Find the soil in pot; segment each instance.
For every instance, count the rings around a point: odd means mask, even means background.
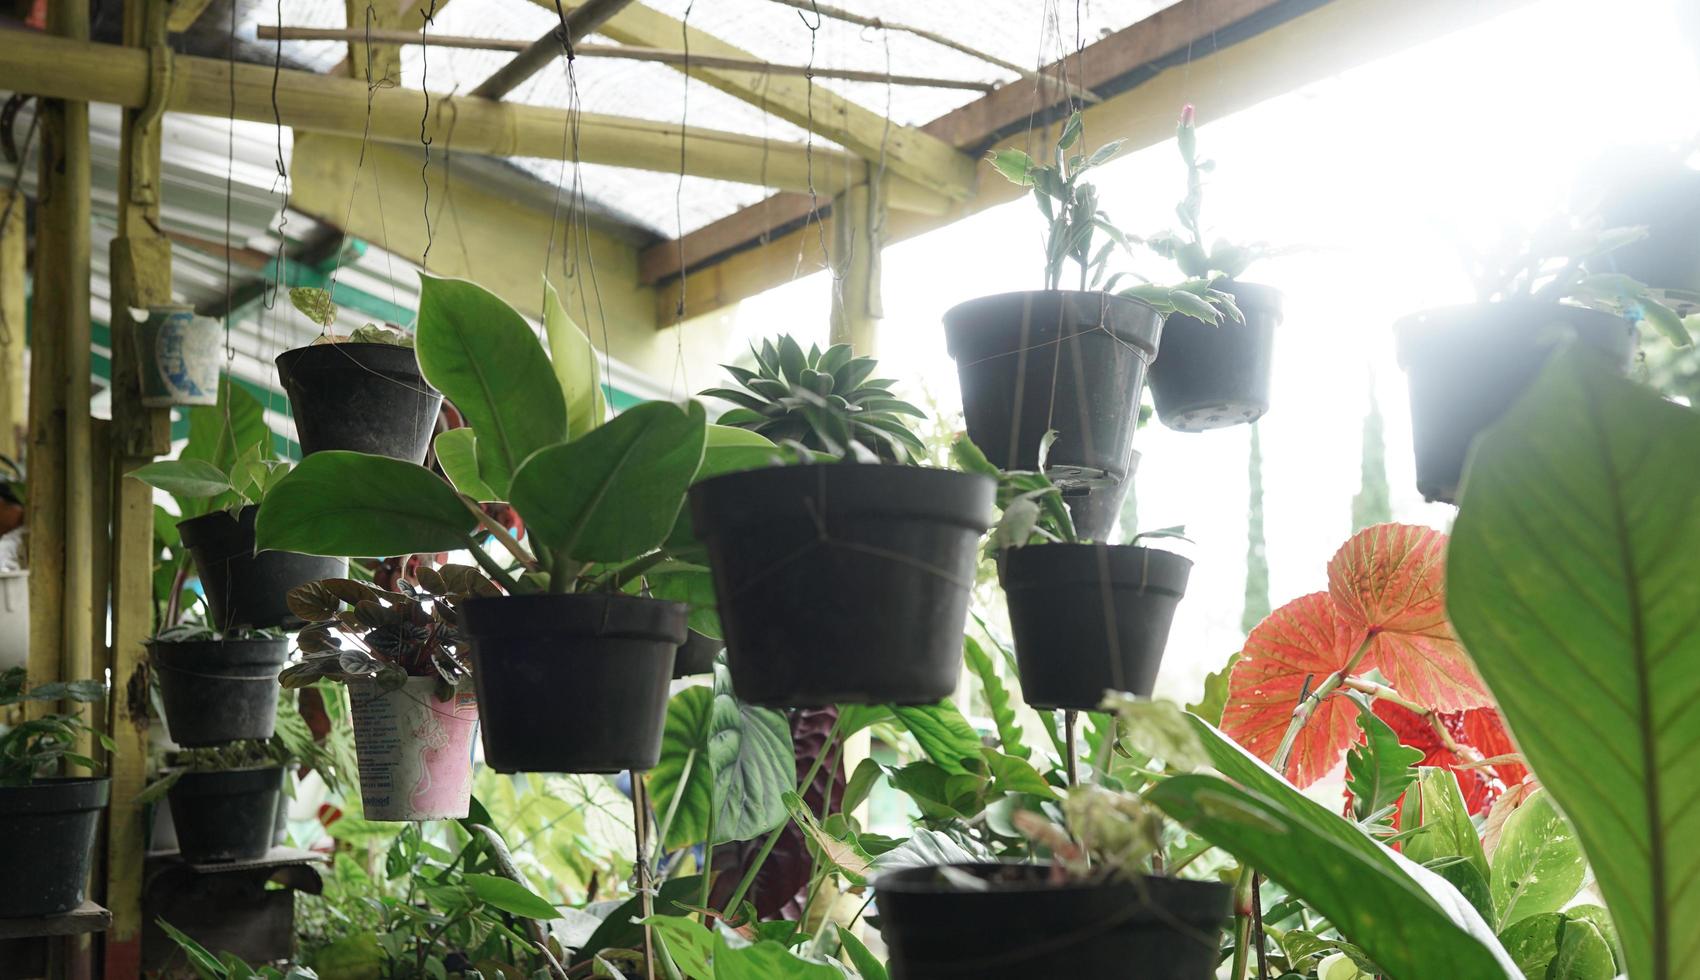
[[[321,579],[346,576],[347,560],[270,550],[255,554],[254,524],[258,506],[246,506],[236,515],[221,510],[178,523],[177,527],[194,560],[213,625],[222,631],[234,628],[297,628],[304,623],[287,608],[286,597],[291,589]]]
[[[368,819],[405,821],[464,818],[469,814],[472,780],[472,749],[478,726],[478,705],[472,690],[457,691],[447,702],[435,699],[436,678],[408,677],[401,688],[385,692],[370,678],[348,681],[364,816]]]
[[[422,463],[429,448],[443,396],[424,379],[412,348],[380,343],[322,343],[286,351],[276,358],[280,382],[288,394],[304,455],[325,450],[348,450]]]
[[[712,673],[715,658],[725,646],[722,640],[714,639],[693,630],[689,634],[684,644],[679,647],[672,676],[676,679]]]
[[[498,772],[604,773],[652,768],[658,759],[676,650],[686,640],[687,605],[662,600],[611,594],[545,594],[472,599],[461,605],[463,627],[474,639],[474,676],[481,713],[485,761]]]
[[[960,670],[962,633],[976,566],[978,539],[990,523],[995,486],[988,477],[937,469],[893,465],[821,464],[770,468],[724,475],[699,482],[688,495],[694,529],[707,547],[734,688],[742,701],[770,707],[810,707],[842,703],[932,703],[954,691]]]
[[[1216,287],[1232,295],[1245,318],[1244,324],[1226,318],[1214,325],[1182,314],[1171,314],[1164,322],[1161,350],[1151,367],[1149,381],[1157,414],[1165,426],[1178,431],[1195,432],[1253,422],[1268,412],[1275,331],[1283,319],[1282,293],[1269,286],[1225,281]]]
[[[1052,884],[1046,865],[956,864],[955,869],[988,881],[985,891],[968,891],[950,883],[931,867],[911,868],[883,875],[874,882],[882,938],[889,949],[892,980],[1029,980],[1036,977],[1059,978],[1147,977],[1168,980],[1209,980],[1216,975],[1221,930],[1231,915],[1231,887],[1220,883],[1152,876],[1127,882]]]
[[[1161,318],[1155,309],[1132,299],[1099,292],[1035,291],[988,296],[957,305],[944,315],[947,343],[958,368],[968,435],[993,463],[1006,470],[1037,470],[1041,443],[1048,430],[1058,434],[1046,457],[1046,473],[1061,487],[1107,485],[1126,478],[1147,365],[1157,355]]]
[[[1398,358],[1408,377],[1418,490],[1427,501],[1455,502],[1468,451],[1476,436],[1505,413],[1537,375],[1549,356],[1569,340],[1598,354],[1619,371],[1627,374],[1635,348],[1636,330],[1628,321],[1607,313],[1567,305],[1529,302],[1510,302],[1465,305],[1435,309],[1407,317],[1396,325]]]
[[[105,777],[38,780],[28,785],[0,787],[0,869],[4,869],[6,887],[0,889],[0,919],[52,915],[68,912],[82,903],[101,817],[110,797],[110,781]]]
[[[277,676],[288,656],[289,640],[282,637],[178,642],[150,642],[149,647],[154,675],[158,679],[168,733],[175,742],[186,748],[205,747],[243,739],[265,740],[273,735],[280,686]]]
[[[1002,571],[1024,700],[1033,707],[1097,710],[1106,690],[1124,691],[1149,698],[1161,663],[1175,611],[1186,589],[1192,561],[1174,553],[1132,545],[1044,544],[1011,549],[1005,553]]]
[[[168,798],[181,856],[192,865],[263,858],[271,846],[282,785],[283,769],[276,767],[264,768],[185,772],[168,791]]]

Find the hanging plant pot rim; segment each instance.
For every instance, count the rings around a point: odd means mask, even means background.
[[[0,813],[7,814],[71,812],[104,808],[110,800],[110,776],[87,777],[39,778],[20,786],[0,786]]]
[[[1092,543],[1045,543],[1009,549],[1001,566],[1004,591],[1053,588],[1060,585],[1097,587],[1103,584],[1102,573],[1107,562],[1110,588],[1120,591],[1151,591],[1183,596],[1193,563],[1191,559],[1170,551],[1136,545],[1111,545]]]
[[[874,891],[899,892],[920,895],[948,895],[956,897],[1023,894],[1050,895],[1121,889],[1160,888],[1166,892],[1164,898],[1204,906],[1219,905],[1231,889],[1222,883],[1155,875],[1147,876],[1140,882],[1113,880],[1093,882],[1079,881],[1054,882],[1048,879],[1052,865],[991,861],[943,865],[984,880],[988,887],[985,891],[972,891],[952,884],[936,874],[938,866],[911,867],[885,873],[872,880]],[[1015,880],[1008,879],[1012,871],[1021,876]]]
[[[1041,304],[1056,304],[1059,316],[1032,321],[1030,327],[1040,329],[1062,328],[1072,337],[1102,330],[1142,350],[1148,361],[1156,356],[1162,315],[1155,307],[1143,300],[1102,291],[1058,290],[1022,290],[982,296],[959,303],[943,313],[948,353],[952,358],[976,360],[1013,353],[1009,351],[970,351],[965,348],[997,328],[984,326],[986,319],[1008,320],[1001,314],[1004,307],[1025,305],[1030,309]],[[1066,309],[1089,309],[1096,304],[1102,314],[1093,321],[1059,315]]]
[[[172,792],[187,796],[209,796],[242,795],[272,790],[281,787],[283,768],[279,766],[258,766],[227,769],[185,771],[171,788]]]
[[[1396,349],[1400,366],[1408,369],[1414,361],[1434,357],[1450,358],[1459,353],[1451,343],[1468,343],[1471,339],[1520,334],[1532,335],[1548,325],[1592,332],[1620,331],[1631,338],[1638,328],[1622,316],[1569,303],[1511,300],[1460,304],[1432,308],[1408,315],[1395,322]]]
[[[280,667],[288,657],[289,637],[174,641],[151,639],[146,642],[146,646],[159,663],[167,668],[258,666]]]
[[[467,632],[477,638],[537,635],[568,635],[667,642],[676,645],[685,642],[689,609],[688,604],[646,597],[603,593],[550,593],[525,595],[475,598],[461,604]]]
[[[988,476],[935,467],[834,462],[772,467],[723,474],[699,482],[690,488],[693,517],[712,505],[720,514],[742,513],[728,523],[742,524],[804,512],[823,520],[853,518],[907,518],[941,521],[983,532],[991,525],[996,483]],[[700,537],[726,528],[708,526],[698,518],[695,523]],[[745,502],[734,510],[734,500]]]
[[[418,379],[421,389],[432,395],[440,393],[424,379],[414,348],[382,343],[333,341],[328,343],[307,345],[286,350],[273,359],[282,376],[280,381],[287,386],[291,373],[324,369],[325,365],[311,363],[316,360],[326,360],[332,364],[372,373],[387,380],[393,380],[383,373],[405,374]],[[374,364],[364,364],[362,360],[371,360]]]

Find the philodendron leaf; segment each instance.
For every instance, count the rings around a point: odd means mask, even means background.
[[[423,375],[459,409],[475,433],[479,474],[498,499],[507,495],[512,477],[526,459],[540,449],[565,441],[568,435],[566,404],[552,365],[531,325],[514,309],[490,291],[467,281],[438,278],[422,273],[415,352]]]
[[[947,772],[954,774],[969,774],[969,765],[979,769],[981,762],[979,737],[972,726],[949,699],[930,705],[893,706],[894,715],[916,739],[922,750],[931,761]]]
[[[549,343],[551,363],[562,390],[566,408],[569,437],[576,439],[603,423],[608,412],[595,350],[588,337],[566,311],[553,284],[545,276],[544,324]]]
[[[430,471],[410,462],[346,451],[321,451],[308,456],[269,491],[256,519],[256,547],[328,556],[379,557],[450,551],[463,548],[478,521],[453,488]]]
[[[1445,881],[1362,833],[1354,824],[1307,797],[1212,726],[1194,718],[1194,724],[1215,768],[1234,783],[1207,774],[1170,777],[1149,790],[1148,799],[1199,835],[1254,866],[1321,914],[1393,977],[1516,977],[1511,961],[1469,902]]]
[[[1352,793],[1354,815],[1361,822],[1395,804],[1417,777],[1416,763],[1423,759],[1423,751],[1402,745],[1393,729],[1360,701],[1358,723],[1365,737],[1364,741],[1348,750],[1346,758],[1348,792]]]
[[[206,498],[229,492],[232,488],[227,475],[211,463],[202,460],[180,459],[153,462],[131,471],[127,475],[180,498]]]
[[[772,710],[742,704],[733,696],[729,672],[723,664],[716,664],[714,688],[690,687],[674,696],[669,705],[661,757],[649,776],[658,814],[674,813],[664,842],[668,848],[685,847],[707,839],[712,808],[714,843],[751,839],[768,832],[787,818],[783,795],[793,789],[796,773],[789,726],[784,716]]]
[[[1502,931],[1500,938],[1506,949],[1528,980],[1610,980],[1617,975],[1610,946],[1593,922],[1585,917],[1573,917],[1565,913],[1550,912],[1524,918]]]
[[[1695,677],[1700,677],[1700,632],[1693,628],[1700,590],[1693,563],[1700,549],[1700,415],[1614,374],[1581,351],[1555,355],[1537,380],[1499,423],[1478,438],[1469,466],[1448,559],[1449,613],[1531,767],[1573,825],[1619,930],[1629,976],[1654,980],[1689,975],[1700,961],[1700,889],[1688,886],[1700,873],[1700,810],[1691,804],[1700,789],[1700,712],[1693,710]]]
[[[684,407],[668,402],[649,402],[633,407],[582,438],[537,452],[515,473],[509,500],[527,522],[529,535],[540,545],[578,561],[620,562],[637,557],[661,545],[677,519],[686,492],[703,458],[706,417],[703,407],[693,400]]]
[[[433,446],[438,463],[453,484],[460,492],[481,502],[500,500],[494,490],[483,481],[478,471],[475,443],[476,439],[474,431],[469,426],[444,431],[435,438]]]
[[[1574,897],[1584,881],[1586,867],[1579,842],[1547,792],[1539,790],[1507,818],[1495,855],[1490,882],[1498,927],[1502,929],[1530,915],[1559,910]]]

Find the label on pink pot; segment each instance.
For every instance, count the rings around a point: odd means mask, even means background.
[[[478,720],[475,695],[469,690],[459,690],[447,701],[438,701],[433,694],[435,682],[433,678],[409,677],[402,688],[385,693],[373,681],[351,681],[349,685],[365,819],[406,821],[463,818],[468,815],[471,792],[471,765]]]

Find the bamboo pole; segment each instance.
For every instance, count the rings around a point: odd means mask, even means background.
[[[677,174],[681,167],[681,127],[676,124],[589,113],[571,116],[564,110],[466,97],[432,97],[411,88],[379,88],[369,93],[365,82],[285,69],[277,74],[277,109],[283,125],[307,132],[319,132],[418,147],[422,124],[436,147],[483,154],[561,159],[577,150],[582,161]],[[149,54],[113,45],[82,43],[20,31],[0,31],[0,64],[6,68],[5,85],[12,90],[54,98],[73,98],[138,108],[148,92]],[[810,172],[852,155],[818,146],[812,151],[793,143],[691,126],[684,133],[686,174],[794,190],[807,190]],[[230,114],[231,65],[222,60],[173,55],[168,110],[224,118]],[[236,119],[273,123],[272,67],[235,64]],[[893,207],[939,215],[949,206],[940,195],[906,180],[893,179],[887,193]],[[578,141],[562,140],[569,122],[576,120]]]
[[[25,288],[26,270],[26,204],[22,191],[0,188],[0,454],[19,461],[24,455],[28,418],[24,351],[26,320]]]
[[[563,47],[572,48],[584,37],[595,31],[629,4],[631,0],[584,0],[567,13],[560,14],[562,7],[558,3],[555,8],[561,22],[547,34],[531,42],[524,42],[517,56],[493,73],[472,91],[475,96],[499,100],[559,57]]]
[[[753,59],[691,54],[678,50],[625,45],[577,44],[572,47],[573,58],[629,60],[682,66],[688,64],[704,68],[725,68],[766,74],[837,79],[906,86],[991,92],[998,86],[988,82],[927,76],[888,74],[876,71],[814,67],[803,65],[779,64]],[[454,35],[427,35],[414,31],[394,29],[374,29],[368,33],[359,28],[315,28],[261,26],[257,29],[260,40],[323,41],[353,41],[368,38],[374,43],[482,50],[523,52],[536,42]]]

